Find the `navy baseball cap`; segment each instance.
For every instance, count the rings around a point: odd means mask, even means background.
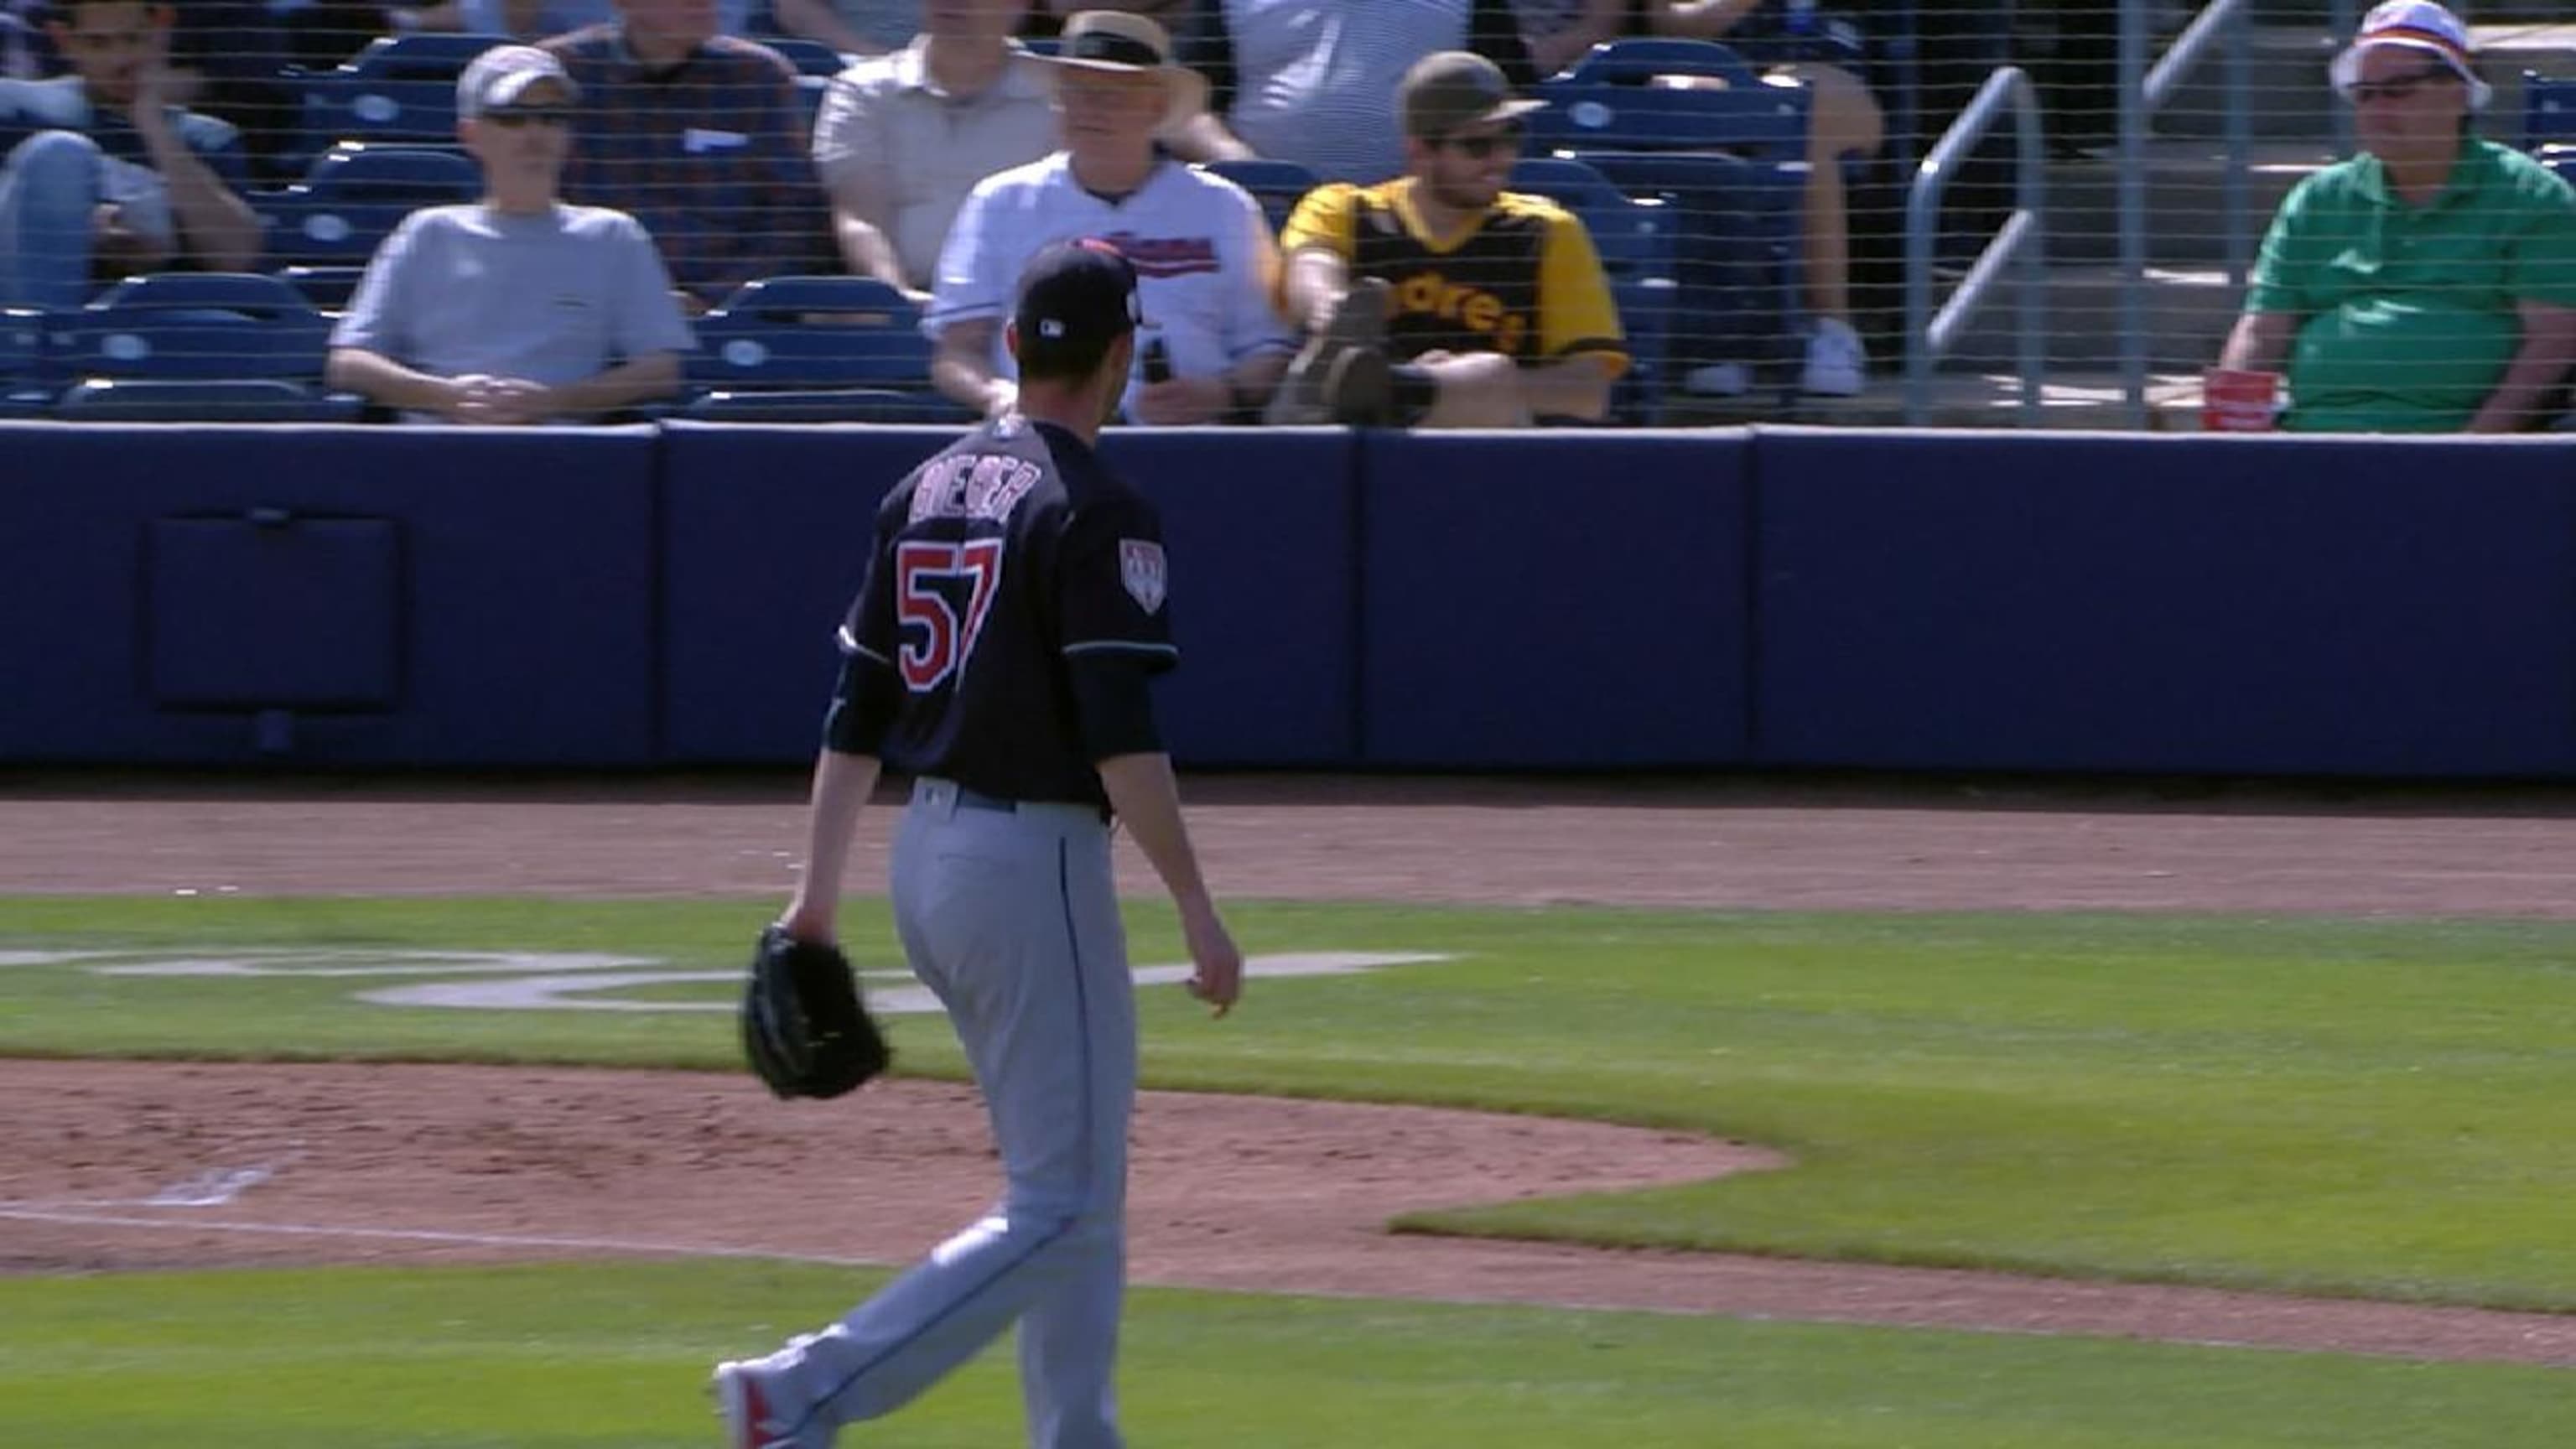
[[[1104,348],[1118,336],[1133,331],[1142,321],[1134,267],[1113,244],[1095,237],[1044,246],[1028,263],[1019,277],[1014,321],[1022,364],[1059,352],[1091,352]]]

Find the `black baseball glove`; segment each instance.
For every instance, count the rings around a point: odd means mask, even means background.
[[[752,1070],[779,1097],[831,1098],[847,1093],[888,1067],[891,1051],[862,1003],[850,963],[835,947],[799,942],[775,924],[762,931],[750,964],[740,1016],[746,1054]]]

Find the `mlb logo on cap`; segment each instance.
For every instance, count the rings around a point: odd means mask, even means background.
[[[1088,237],[1049,245],[1035,255],[1021,273],[1014,319],[1025,364],[1031,351],[1101,347],[1142,324],[1136,272],[1126,257],[1109,241]]]

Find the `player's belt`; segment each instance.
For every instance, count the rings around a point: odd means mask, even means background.
[[[1039,809],[1083,809],[1090,808],[1066,802],[1024,802],[989,794],[944,778],[923,776],[915,782],[914,799],[945,799],[953,809],[967,809],[1010,814],[1020,813],[1024,805]],[[1095,812],[1104,823],[1110,818],[1110,811],[1101,808]]]
[[[1020,802],[1010,799],[987,794],[962,785],[954,786],[956,804],[960,808],[1010,813],[1017,813]]]

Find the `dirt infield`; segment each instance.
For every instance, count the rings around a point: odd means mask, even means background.
[[[778,1107],[743,1078],[675,1073],[0,1061],[0,1271],[620,1253],[779,1254],[831,1261],[902,1261],[978,1210],[994,1181],[979,1105],[966,1090],[912,1082],[872,1086],[866,1106]],[[2576,813],[2535,796],[2227,793],[2180,801],[2141,787],[2090,793],[1984,787],[1258,779],[1194,781],[1195,824],[1212,879],[1230,896],[1809,908],[2178,909],[2421,915],[2576,916]],[[1275,1291],[1393,1294],[2155,1338],[2576,1366],[2576,1319],[1969,1273],[1390,1236],[1385,1219],[1414,1208],[1683,1180],[1777,1165],[1759,1149],[1652,1132],[1466,1113],[1146,1093],[1136,1126],[1135,1271],[1141,1281]],[[784,891],[799,855],[799,781],[773,777],[700,781],[366,783],[269,788],[177,779],[20,781],[0,791],[0,891],[721,896]],[[888,812],[872,815],[852,880],[880,880]],[[1123,849],[1123,884],[1150,891],[1140,860]]]

